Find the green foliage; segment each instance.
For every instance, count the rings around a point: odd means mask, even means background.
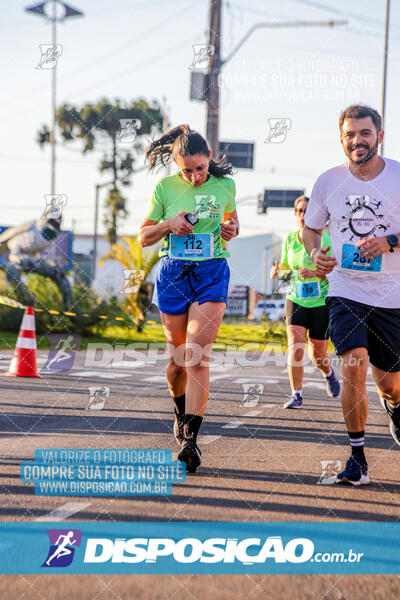
[[[122,304],[129,317],[133,319],[137,327],[138,332],[142,330],[145,320],[146,311],[148,303],[148,296],[146,288],[146,279],[154,266],[159,260],[158,253],[154,252],[144,252],[138,241],[137,237],[125,236],[122,238],[123,244],[113,244],[110,249],[109,253],[101,259],[101,264],[108,260],[112,259],[118,262],[127,270],[137,270],[144,271],[144,276],[141,281],[137,293],[133,294],[127,294],[125,299]]]
[[[126,201],[117,188],[116,186],[110,190],[105,203],[107,209],[104,220],[108,234],[108,239],[111,244],[115,244],[117,240],[117,222],[118,216],[123,215],[126,217],[128,213],[126,209]]]
[[[116,298],[111,298],[101,300],[93,289],[79,283],[73,287],[74,303],[71,312],[79,313],[77,317],[50,314],[48,310],[64,311],[61,294],[54,282],[40,275],[29,274],[25,282],[36,298],[35,312],[36,332],[38,337],[50,333],[69,332],[84,335],[92,335],[94,329],[101,331],[113,323],[115,317],[125,317],[125,314]],[[0,331],[18,332],[20,327],[24,309],[16,309],[0,304]],[[0,272],[0,295],[17,300],[15,292],[6,280],[4,272]],[[100,319],[99,315],[105,315],[107,319]],[[84,313],[90,316],[84,317]]]
[[[61,136],[65,143],[81,141],[83,154],[96,149],[103,149],[105,141],[109,151],[104,152],[99,168],[100,173],[111,172],[112,178],[111,189],[106,201],[106,210],[105,221],[107,236],[111,244],[117,241],[118,220],[127,216],[127,212],[125,200],[120,192],[119,185],[129,185],[136,157],[143,149],[142,142],[144,136],[148,135],[155,129],[161,130],[163,116],[159,105],[155,100],[151,105],[143,98],[126,103],[118,99],[111,101],[104,97],[95,104],[87,103],[81,107],[77,107],[71,104],[65,104],[59,107],[56,114],[56,120]],[[136,141],[122,147],[118,142],[118,137],[121,130],[120,119],[135,119],[140,120],[141,126],[137,133]],[[39,131],[36,139],[41,147],[50,142],[50,131],[46,124]]]

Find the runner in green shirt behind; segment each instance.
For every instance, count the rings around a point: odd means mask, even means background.
[[[303,241],[304,218],[309,199],[305,196],[301,196],[295,200],[294,206],[299,229],[287,235],[284,242],[280,265],[277,260],[270,273],[271,278],[276,278],[279,269],[292,271],[292,283],[287,294],[285,309],[285,316],[287,327],[288,349],[288,370],[292,393],[288,401],[284,404],[284,408],[303,408],[302,389],[304,370],[304,351],[308,331],[311,348],[312,359],[315,365],[322,373],[326,379],[327,392],[330,397],[337,397],[340,392],[340,384],[332,368],[327,352],[329,340],[329,318],[328,309],[325,303],[328,291],[329,284],[327,279],[317,276],[314,265],[305,249]],[[329,235],[325,230],[322,237],[324,247],[332,246]]]

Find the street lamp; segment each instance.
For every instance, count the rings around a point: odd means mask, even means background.
[[[210,0],[209,46],[213,46],[214,50],[208,66],[208,73],[202,79],[204,88],[206,92],[201,99],[206,101],[206,136],[216,159],[218,161],[219,153],[219,85],[218,81],[221,70],[227,63],[238,51],[252,34],[257,30],[263,28],[281,28],[314,27],[334,26],[347,24],[346,20],[312,21],[263,22],[253,25],[224,60],[220,57],[221,34],[221,24],[222,0]]]
[[[383,129],[385,129],[385,119],[386,97],[386,92],[387,70],[388,47],[389,33],[390,5],[390,0],[387,0],[386,5],[385,35],[384,61],[383,78],[382,101],[382,117]],[[381,156],[384,152],[384,139],[381,145]]]
[[[52,45],[47,47],[47,55],[42,55],[43,62],[51,61],[51,66],[44,66],[44,68],[51,68],[52,72],[52,113],[50,138],[51,150],[51,195],[55,194],[55,174],[56,163],[55,140],[56,112],[56,75],[58,59],[57,48],[57,23],[65,21],[67,18],[75,16],[83,16],[82,12],[68,5],[60,0],[46,0],[39,4],[26,7],[25,11],[44,17],[47,22],[51,22],[52,26]],[[41,61],[37,68],[42,68],[42,59]]]

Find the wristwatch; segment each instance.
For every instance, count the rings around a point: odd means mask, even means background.
[[[399,243],[399,238],[397,235],[393,234],[387,236],[387,240],[390,246],[390,250],[388,251],[393,252],[394,250],[394,248],[398,247]]]
[[[236,238],[239,234],[240,230],[239,224],[236,224]]]

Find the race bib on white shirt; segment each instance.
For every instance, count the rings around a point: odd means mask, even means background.
[[[369,260],[361,256],[359,249],[355,246],[351,244],[345,244],[342,246],[341,263],[341,267],[345,269],[356,271],[367,271],[380,272],[382,269],[382,256],[369,259]]]
[[[357,248],[359,242],[368,238],[400,234],[400,163],[384,158],[385,166],[379,175],[372,180],[364,181],[357,178],[351,173],[347,163],[333,168],[322,174],[315,183],[305,215],[305,222],[308,227],[318,230],[328,225],[336,266],[328,276],[329,284],[328,296],[336,296],[346,298],[372,306],[387,308],[400,308],[400,248],[369,260],[362,258]]]

